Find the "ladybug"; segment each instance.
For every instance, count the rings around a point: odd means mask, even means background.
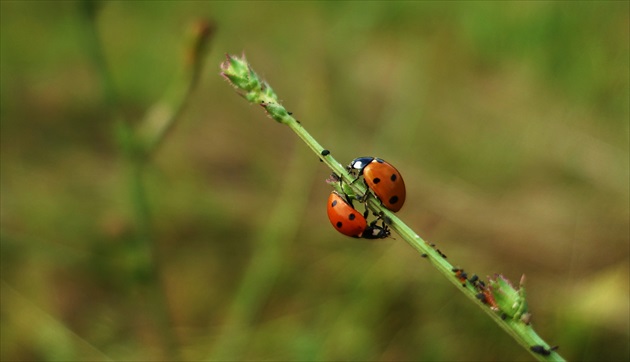
[[[376,226],[377,219],[368,225],[366,219],[367,209],[365,214],[360,213],[343,197],[338,192],[333,191],[328,198],[327,211],[328,217],[333,227],[341,233],[345,235],[357,238],[376,239],[380,239],[388,237],[390,233],[386,225],[380,226]]]
[[[360,157],[355,159],[349,164],[347,168],[351,173],[355,173],[358,169],[358,177],[362,175],[367,186],[373,192],[386,208],[394,212],[400,211],[405,201],[406,195],[406,188],[401,174],[390,164],[380,158],[370,157]]]

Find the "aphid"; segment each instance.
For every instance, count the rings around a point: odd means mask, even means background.
[[[491,292],[488,288],[485,288],[479,292],[476,296],[481,302],[489,306],[492,310],[497,311],[499,310],[498,306]]]
[[[530,349],[532,352],[540,354],[544,356],[548,356],[550,355],[552,351],[554,351],[558,349],[558,346],[554,346],[547,349],[544,346],[540,345],[534,345],[530,347]]]
[[[466,286],[467,277],[467,273],[465,273],[463,269],[456,268],[452,268],[455,273],[455,275],[462,284],[462,286]]]
[[[482,292],[476,294],[476,298],[479,299],[482,303],[487,304],[488,304],[486,296],[486,294]]]
[[[467,280],[471,283],[471,284],[476,286],[477,284],[478,279],[479,281],[479,276],[478,278],[477,274],[472,274],[474,275]]]

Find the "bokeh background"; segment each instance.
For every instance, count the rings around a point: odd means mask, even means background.
[[[343,164],[358,156],[375,155],[392,162],[405,177],[408,199],[399,216],[424,238],[437,244],[452,263],[484,278],[499,272],[516,281],[525,273],[534,328],[568,360],[627,360],[629,356],[629,2],[114,2],[97,5],[96,28],[117,96],[115,103],[105,95],[90,33],[91,23],[82,2],[1,2],[1,354],[2,360],[513,360],[533,359],[402,240],[367,241],[347,238],[332,229],[325,214],[328,170],[289,129],[267,118],[260,107],[249,105],[217,74],[225,53],[243,53],[311,134]],[[217,25],[199,82],[172,132],[142,170],[142,184],[134,185],[117,133],[117,116],[139,126],[148,110],[178,81],[189,27],[201,16]],[[140,186],[148,202],[143,226],[132,190]]]

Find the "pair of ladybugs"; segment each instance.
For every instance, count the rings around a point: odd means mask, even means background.
[[[382,203],[386,208],[394,212],[400,211],[405,201],[406,195],[405,185],[401,175],[392,165],[379,158],[369,157],[361,157],[353,160],[347,167],[350,173],[358,178],[362,176],[366,185]],[[352,205],[352,199],[333,190],[328,199],[327,212],[330,222],[336,230],[345,235],[358,238],[377,239],[386,238],[391,233],[384,223],[379,227],[377,223],[378,219],[368,224],[367,222],[368,210],[363,214],[359,213]]]

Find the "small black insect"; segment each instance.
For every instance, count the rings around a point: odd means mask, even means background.
[[[531,346],[530,349],[532,352],[540,354],[544,356],[548,356],[550,355],[552,351],[554,351],[558,349],[558,346],[554,346],[548,349],[541,345],[533,345],[535,346]]]

